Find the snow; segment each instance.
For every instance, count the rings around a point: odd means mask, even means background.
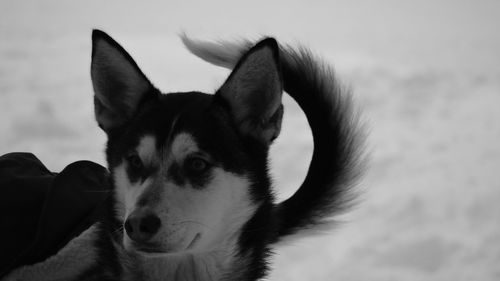
[[[90,57],[90,33],[92,28],[102,28],[124,45],[155,84],[164,91],[198,90],[212,92],[225,78],[227,71],[206,64],[185,51],[176,35],[184,30],[193,36],[208,39],[247,37],[258,38],[263,35],[275,35],[281,42],[306,44],[335,66],[339,76],[351,89],[364,114],[370,131],[368,146],[371,153],[370,167],[360,189],[361,201],[357,208],[342,218],[344,222],[331,234],[301,240],[277,249],[270,280],[500,280],[500,180],[498,173],[500,166],[500,31],[500,1],[439,0],[435,1],[261,1],[203,1],[39,1],[0,1],[0,131],[0,154],[15,151],[32,151],[51,169],[57,171],[75,160],[88,159],[103,164],[104,135],[94,121],[89,69]],[[311,139],[302,113],[287,97],[283,132],[272,151],[272,168],[280,198],[290,195],[305,175],[312,148]]]

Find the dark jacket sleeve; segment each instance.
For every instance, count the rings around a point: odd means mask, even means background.
[[[95,163],[88,161],[79,161],[69,165],[59,173],[54,173],[48,170],[32,153],[10,153],[0,157],[0,223],[2,231],[0,231],[0,278],[13,269],[22,265],[33,264],[44,260],[58,251],[68,242],[94,223],[98,221],[104,209],[104,202],[109,193],[109,174],[105,168]]]

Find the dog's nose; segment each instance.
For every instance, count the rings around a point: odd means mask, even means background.
[[[161,225],[161,220],[156,215],[149,211],[142,211],[136,210],[131,213],[128,217],[125,222],[125,229],[129,237],[136,242],[145,242],[151,239],[158,231]]]

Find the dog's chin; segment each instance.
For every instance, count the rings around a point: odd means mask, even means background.
[[[201,233],[196,233],[192,239],[187,239],[179,243],[164,245],[152,243],[137,243],[131,240],[126,236],[123,242],[124,247],[127,252],[140,255],[146,257],[158,257],[170,255],[181,254],[185,252],[189,252],[193,250],[201,238]]]

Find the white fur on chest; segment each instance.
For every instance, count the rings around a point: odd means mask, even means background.
[[[224,261],[219,260],[215,255],[207,254],[202,254],[182,253],[184,254],[173,255],[166,257],[148,258],[143,261],[143,269],[146,280],[151,281],[167,280],[190,281],[202,280],[205,281],[211,281],[220,280],[223,270],[226,266]]]
[[[164,281],[168,280],[185,281],[224,281],[239,280],[247,264],[245,257],[236,257],[236,255],[225,252],[218,252],[214,251],[209,253],[187,253],[171,255],[160,257],[146,258],[142,260],[142,265],[144,272],[144,279],[148,281]]]

